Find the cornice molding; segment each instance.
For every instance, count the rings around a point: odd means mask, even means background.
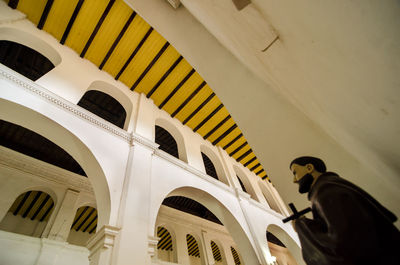
[[[92,186],[88,178],[79,175],[47,163],[31,157],[22,154],[7,148],[0,146],[0,165],[1,165],[27,173],[39,178],[69,187],[75,190],[87,192],[91,194],[95,194],[94,193]]]
[[[11,82],[15,85],[28,91],[32,94],[39,97],[76,116],[103,129],[108,132],[123,139],[125,142],[132,143],[131,134],[109,122],[86,110],[77,105],[70,102],[51,92],[45,88],[39,85],[16,72],[0,64],[0,76],[7,81]]]

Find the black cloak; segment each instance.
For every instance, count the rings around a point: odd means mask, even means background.
[[[303,258],[308,265],[381,265],[400,265],[400,232],[393,224],[397,219],[395,215],[385,208],[367,193],[360,188],[331,172],[327,172],[321,175],[316,181],[308,193],[308,198],[311,202],[312,206],[313,219],[303,218],[296,220],[295,225],[302,247]]]

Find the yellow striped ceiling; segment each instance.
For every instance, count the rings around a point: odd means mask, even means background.
[[[157,234],[158,237],[160,238],[158,243],[157,245],[157,249],[163,249],[161,250],[171,251],[173,250],[172,243],[172,239],[170,234],[168,230],[163,227],[158,227]]]
[[[235,265],[240,265],[241,263],[238,252],[232,247],[231,246],[231,251],[234,259]]]
[[[186,236],[188,251],[189,256],[191,256],[200,258],[200,253],[197,241],[196,240],[192,235],[188,234]]]
[[[6,0],[10,6],[24,12],[32,22],[78,53],[81,57],[89,60],[102,70],[106,71],[133,91],[144,94],[153,100],[156,105],[176,118],[213,144],[221,147],[232,157],[262,178],[269,180],[265,171],[240,130],[227,110],[209,86],[203,79],[179,53],[176,49],[134,11],[121,0]]]
[[[10,206],[9,212],[13,213],[14,216],[19,215],[24,218],[28,218],[32,220],[36,220],[40,222],[47,221],[51,215],[54,208],[54,202],[50,195],[46,193],[39,191],[29,191],[22,194],[16,199],[11,207]]]
[[[88,206],[83,206],[85,207],[80,207],[77,211],[72,224],[71,229],[72,230],[86,232],[90,234],[96,232],[98,215],[97,216],[97,211],[95,208]]]
[[[221,254],[219,248],[215,242],[213,241],[211,241],[211,245],[213,256],[215,261],[219,262],[223,261],[222,260]]]

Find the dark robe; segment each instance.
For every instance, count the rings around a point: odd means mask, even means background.
[[[308,198],[312,204],[313,219],[301,218],[295,222],[295,227],[299,236],[304,260],[309,265],[390,265],[400,265],[400,232],[393,224],[397,219],[395,215],[385,208],[367,193],[353,184],[341,178],[336,173],[326,172],[318,178],[308,193]]]

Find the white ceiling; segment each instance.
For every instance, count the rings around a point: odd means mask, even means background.
[[[254,0],[240,12],[236,10],[231,0],[181,0],[183,5],[175,10],[163,0],[128,0],[127,2],[158,31],[177,48],[210,85],[228,109],[250,143],[280,193],[286,202],[293,201],[305,206],[306,200],[298,195],[292,183],[288,165],[292,158],[301,155],[317,155],[325,159],[329,169],[341,173],[348,179],[365,188],[399,215],[400,162],[400,33],[400,1],[348,0],[328,1],[313,0],[303,1],[271,0]],[[262,51],[278,35],[279,39],[266,51]]]

